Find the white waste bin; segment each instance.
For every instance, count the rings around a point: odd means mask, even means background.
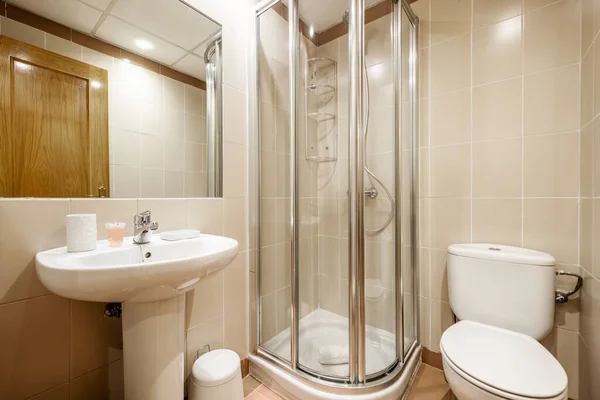
[[[242,381],[240,363],[240,359],[237,354],[233,351],[225,349],[218,349],[204,354],[195,361],[192,368],[188,400],[244,400]]]

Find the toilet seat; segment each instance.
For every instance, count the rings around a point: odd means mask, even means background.
[[[565,371],[555,358],[536,340],[523,334],[471,321],[461,321],[444,332],[440,344],[442,354],[445,364],[463,379],[483,390],[506,399],[520,400],[539,399],[550,400],[566,398],[566,393],[568,380]]]

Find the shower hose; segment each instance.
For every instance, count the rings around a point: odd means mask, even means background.
[[[387,220],[380,226],[371,230],[365,226],[365,231],[369,234],[374,235],[383,231],[391,222],[394,216],[395,202],[390,192],[384,183],[373,173],[369,167],[366,155],[367,153],[367,147],[368,127],[370,116],[370,107],[369,84],[366,63],[363,63],[363,72],[364,80],[363,91],[365,94],[366,105],[365,109],[364,128],[364,141],[365,165],[364,170],[368,175],[372,187],[373,185],[373,179],[383,189],[390,203],[390,211]]]

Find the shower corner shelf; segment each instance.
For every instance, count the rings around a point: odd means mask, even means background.
[[[335,156],[328,157],[310,156],[306,156],[306,160],[310,162],[322,163],[329,162],[333,162],[337,161],[337,157]]]
[[[323,112],[312,112],[307,114],[307,118],[309,118],[317,122],[322,122],[331,120],[335,120],[335,115],[331,113]]]
[[[337,160],[337,127],[335,123],[337,106],[337,62],[328,58],[318,57],[307,60],[306,71],[305,99],[309,99],[309,93],[317,98],[316,102],[306,102],[306,149],[305,160],[313,162],[331,162]]]

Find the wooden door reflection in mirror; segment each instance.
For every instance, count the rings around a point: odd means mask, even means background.
[[[108,75],[107,71],[0,35],[0,197],[109,197],[108,128]]]

